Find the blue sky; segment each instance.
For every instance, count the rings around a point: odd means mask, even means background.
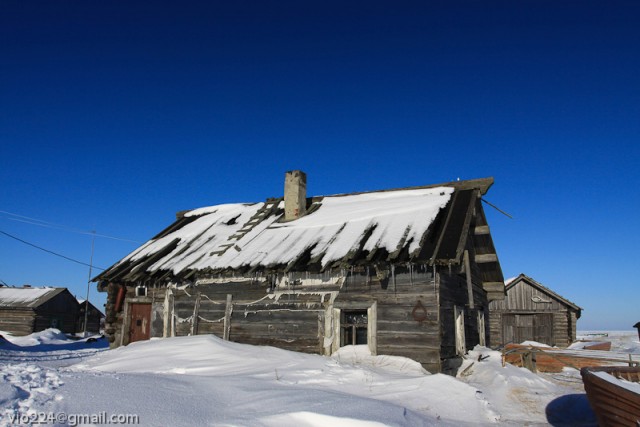
[[[144,242],[169,224],[179,210],[229,202],[254,202],[281,195],[285,170],[301,169],[308,173],[308,192],[314,195],[383,189],[493,176],[496,182],[485,198],[514,216],[513,220],[486,208],[505,277],[527,274],[584,308],[578,329],[630,329],[638,320],[638,277],[634,254],[640,235],[632,224],[637,217],[640,152],[640,5],[637,1],[355,2],[161,2],[109,1],[0,2],[0,231],[88,264],[91,253],[91,236],[16,221],[16,214],[82,230]],[[12,285],[65,286],[80,296],[85,294],[89,268],[50,255],[0,234],[0,280]],[[136,243],[97,237],[94,264],[106,268],[136,248]],[[105,299],[92,288],[92,299],[100,306]]]

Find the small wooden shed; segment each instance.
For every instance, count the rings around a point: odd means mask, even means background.
[[[576,340],[576,324],[581,315],[581,308],[574,303],[559,295],[528,276],[521,274],[516,277],[505,282],[506,299],[502,300],[494,300],[489,303],[491,347],[497,347],[512,343],[520,343],[526,341],[534,341],[553,346],[566,347]]]
[[[65,333],[75,333],[78,315],[79,305],[74,296],[65,288],[43,287],[45,288],[26,287],[20,288],[0,287],[0,330],[17,335],[25,335],[51,328],[55,328]]]
[[[91,303],[84,300],[78,300],[79,304],[77,331],[80,332],[84,332],[85,328],[84,326],[85,322],[85,311],[88,304],[88,310],[89,310],[86,316],[87,320],[87,332],[95,334],[99,333],[102,328],[104,323],[105,315],[96,307]]]

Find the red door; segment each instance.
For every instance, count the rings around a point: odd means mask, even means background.
[[[150,336],[151,304],[143,304],[135,303],[130,305],[130,311],[131,315],[130,319],[129,338],[130,343],[135,341],[148,340]]]

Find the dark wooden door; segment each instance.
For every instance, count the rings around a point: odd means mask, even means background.
[[[553,314],[549,313],[542,313],[538,314],[503,314],[503,339],[505,344],[512,343],[520,343],[526,341],[534,341],[550,345],[555,345],[553,338]]]
[[[130,343],[135,341],[148,340],[150,337],[151,305],[152,304],[141,304],[135,303],[130,305],[130,316],[129,339]]]
[[[553,313],[546,313],[544,314],[536,314],[534,318],[534,340],[538,342],[544,343],[550,345],[555,345],[553,334]]]

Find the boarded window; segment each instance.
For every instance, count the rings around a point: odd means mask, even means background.
[[[367,310],[342,310],[340,328],[341,326],[341,346],[350,345],[363,345],[368,343],[367,337],[368,333],[368,317]]]

